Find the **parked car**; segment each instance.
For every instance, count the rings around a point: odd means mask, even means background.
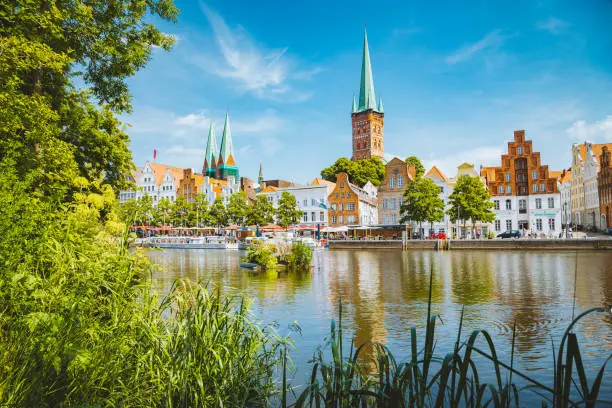
[[[521,235],[519,230],[512,230],[510,231],[506,231],[501,233],[497,235],[497,238],[519,238],[520,236]]]

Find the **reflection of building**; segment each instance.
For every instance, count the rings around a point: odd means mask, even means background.
[[[599,214],[600,205],[598,196],[597,177],[600,157],[604,146],[612,150],[612,143],[604,144],[595,144],[588,142],[572,145],[572,178],[571,182],[572,218],[572,222],[577,225],[585,227],[590,226],[594,226],[598,227],[601,221]]]
[[[602,149],[602,153],[600,156],[600,161],[598,179],[598,192],[600,204],[600,212],[602,220],[602,228],[612,229],[612,169],[611,150],[606,145]]]
[[[273,186],[266,186],[259,194],[264,195],[276,208],[283,192],[288,192],[296,198],[298,209],[304,212],[300,223],[305,224],[318,225],[328,225],[328,197],[335,187],[335,184],[315,177],[313,182],[307,186],[301,186],[277,188]]]
[[[409,166],[405,161],[395,157],[385,165],[385,179],[378,189],[378,222],[382,224],[389,225],[399,224],[400,217],[400,207],[403,200],[403,193],[406,187],[407,183],[411,181],[415,176],[415,166]]]
[[[332,193],[328,195],[329,207],[329,226],[354,225],[370,225],[378,223],[377,202],[377,190],[369,181],[361,188],[349,182],[347,173],[338,173],[337,178],[336,185]]]
[[[384,158],[384,118],[382,98],[377,105],[375,96],[372,72],[367,38],[367,34],[364,34],[364,38],[362,62],[361,79],[358,104],[353,98],[352,119],[352,160],[365,159],[375,157]]]
[[[534,233],[557,235],[561,229],[561,220],[560,197],[557,185],[557,178],[562,173],[549,171],[548,166],[541,164],[539,152],[533,151],[532,141],[525,139],[525,130],[515,130],[514,135],[514,141],[508,143],[508,153],[501,156],[501,167],[483,167],[480,174],[486,177],[489,192],[493,196],[494,208],[496,214],[495,227],[496,232],[520,229],[525,230],[529,229]]]

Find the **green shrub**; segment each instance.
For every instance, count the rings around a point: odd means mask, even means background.
[[[311,266],[312,256],[312,250],[309,246],[302,242],[298,241],[293,243],[291,249],[291,254],[289,255],[288,264],[289,269],[297,271],[302,271],[309,270]]]
[[[278,261],[275,254],[275,247],[272,245],[266,244],[260,241],[253,241],[247,251],[247,256],[243,260],[243,261],[256,264],[260,266],[265,270],[270,269],[274,269],[277,265]]]

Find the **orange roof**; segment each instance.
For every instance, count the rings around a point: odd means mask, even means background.
[[[312,181],[310,185],[314,186],[317,185],[325,185],[327,186],[329,191],[333,191],[331,190],[335,189],[336,183],[317,177],[315,177],[313,181]]]
[[[230,166],[235,166],[235,161],[233,157],[234,156],[230,154],[229,156],[226,164]]]
[[[166,170],[169,169],[170,173],[174,180],[176,187],[178,188],[180,182],[183,176],[183,169],[171,166],[161,164],[153,163],[149,163],[155,175],[157,186],[161,185],[164,178],[166,174]]]
[[[592,150],[594,154],[598,161],[602,153],[602,149],[605,145],[608,149],[608,150],[612,150],[612,143],[607,143],[603,144],[592,144]],[[579,145],[581,157],[583,161],[586,159],[586,147],[584,143],[583,143]]]
[[[198,173],[195,173],[191,176],[193,176],[195,183],[196,186],[201,186],[204,182],[204,177],[203,175]]]
[[[260,192],[265,193],[274,192],[278,190],[278,188],[273,186],[267,186]]]
[[[444,181],[448,180],[448,178],[434,165],[425,173],[424,177],[436,177]]]
[[[572,173],[571,168],[567,170],[564,170],[558,180],[561,183],[565,183],[571,181],[571,177]]]
[[[561,177],[562,173],[562,171],[549,171],[549,177],[552,178],[559,179]]]

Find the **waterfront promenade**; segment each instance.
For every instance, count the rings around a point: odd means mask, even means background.
[[[595,249],[604,250],[612,250],[612,239],[606,238],[554,239],[525,239],[495,239],[465,240],[448,240],[450,250],[469,249],[498,250],[518,250],[522,249],[535,250],[591,250]],[[331,240],[329,243],[329,249],[393,249],[402,250],[402,248],[409,249],[428,249],[433,250],[437,248],[441,241],[435,240],[408,240],[404,242],[401,240]]]

